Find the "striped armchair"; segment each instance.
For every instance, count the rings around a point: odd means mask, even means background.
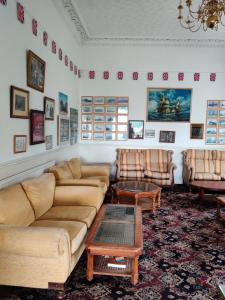
[[[221,180],[221,174],[220,176],[221,171],[225,171],[225,155],[220,153],[225,151],[202,150],[194,149],[189,149],[183,152],[183,180],[185,184],[189,185],[191,181],[196,180]],[[224,158],[224,164],[221,164],[221,162]]]
[[[171,186],[174,182],[174,170],[176,167],[172,162],[172,151],[170,151],[159,149],[117,149],[117,159],[116,163],[117,167],[117,180],[135,180],[148,181],[156,184],[162,186],[166,185]]]

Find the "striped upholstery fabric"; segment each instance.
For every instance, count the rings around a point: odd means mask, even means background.
[[[148,178],[144,178],[144,180],[150,182],[159,186],[171,186],[173,183],[173,179],[172,177],[169,179],[164,179]]]
[[[124,164],[121,164],[120,167],[122,171],[135,171],[133,170],[139,171],[143,171],[143,166],[139,164],[126,164],[128,165]]]
[[[199,173],[214,173],[215,171],[215,166],[213,160],[212,151],[210,150],[203,150],[189,149],[188,151],[187,149],[186,161],[189,165],[190,164],[194,171],[195,173],[196,171]]]
[[[210,173],[204,173],[198,172],[196,173],[195,174],[194,179],[197,180],[221,180],[221,176],[216,174]]]
[[[146,170],[145,170],[144,174],[149,177],[157,179],[170,179],[170,173],[154,172]]]
[[[148,150],[144,150],[145,162],[145,170],[156,172],[167,172],[168,170],[168,164],[171,160],[171,151],[168,151],[160,149],[146,149]]]
[[[215,160],[215,173],[221,175],[221,176],[224,180],[225,168],[225,151],[221,151],[217,150],[215,151],[213,151],[213,156]]]
[[[136,170],[130,171],[125,171],[121,170],[120,173],[120,177],[127,178],[131,179],[130,178],[140,179],[144,177],[144,175],[143,171],[134,171]]]
[[[139,171],[143,170],[144,167],[143,162],[143,154],[141,150],[129,149],[123,149],[120,154],[120,169],[126,171],[131,171],[135,170]]]

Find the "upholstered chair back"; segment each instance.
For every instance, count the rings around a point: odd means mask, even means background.
[[[191,165],[194,171],[200,173],[214,173],[215,167],[213,160],[213,151],[211,150],[206,150],[190,149],[186,150],[188,151],[184,151],[184,161]]]
[[[145,159],[145,169],[154,172],[159,172],[163,173],[164,172],[168,172],[168,166],[169,164],[172,160],[172,155],[173,151],[168,150],[156,149],[145,149],[147,150],[143,150]]]

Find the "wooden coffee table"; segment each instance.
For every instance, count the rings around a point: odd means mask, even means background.
[[[120,181],[113,185],[112,184],[112,188],[118,204],[120,201],[120,197],[125,196],[130,197],[135,199],[135,205],[141,205],[142,209],[142,211],[146,211],[149,210],[153,212],[158,208],[160,207],[161,188],[154,184],[153,183],[137,181]]]
[[[86,242],[87,256],[88,254],[87,263],[87,280],[92,280],[94,275],[104,275],[130,277],[133,285],[137,284],[138,280],[138,259],[142,252],[143,248],[142,225],[142,216],[140,207],[131,205],[118,205],[108,204],[102,206],[88,234]],[[112,257],[124,257],[126,261],[126,267],[123,269],[115,267],[110,267],[107,265]]]
[[[199,196],[200,200],[204,200],[205,190],[212,191],[221,192],[225,192],[225,181],[216,181],[204,180],[200,180],[198,181],[192,181],[190,184],[191,187],[199,189]]]
[[[225,197],[218,197],[216,198],[217,202],[217,218],[218,220],[223,219],[225,220],[225,217],[221,215],[220,210],[223,205],[225,208]]]

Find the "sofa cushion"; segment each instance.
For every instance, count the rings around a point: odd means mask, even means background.
[[[120,171],[120,177],[129,178],[133,178],[140,179],[144,177],[144,172],[142,171]]]
[[[0,193],[0,224],[20,226],[29,226],[35,219],[34,212],[28,199],[23,189],[20,184],[17,184],[1,190]]]
[[[199,180],[221,180],[221,177],[219,175],[211,173],[207,173],[197,172],[196,174],[195,172],[194,179]]]
[[[67,179],[73,179],[73,175],[71,171],[71,170],[66,162],[63,163],[52,167],[48,170],[51,172],[55,175],[56,180]]]
[[[39,218],[39,220],[54,220],[77,221],[82,222],[86,224],[88,228],[90,227],[94,219],[96,214],[96,210],[94,207],[82,206],[54,206],[52,208]]]
[[[136,150],[130,149],[124,149],[126,150],[122,150],[120,154],[120,159],[119,163],[120,165],[120,169],[125,171],[129,170],[130,171],[136,170],[138,171],[143,170],[144,165],[143,158],[143,154],[141,150],[135,149]]]
[[[75,253],[80,246],[84,239],[87,232],[87,227],[84,223],[73,221],[64,221],[46,220],[38,220],[31,224],[32,227],[50,227],[61,228],[65,229],[68,233],[70,238],[71,246],[71,254]]]
[[[50,173],[45,173],[47,174],[44,174],[39,177],[22,182],[22,185],[31,204],[34,210],[35,215],[36,219],[40,217],[42,215],[52,207],[53,203],[55,188],[55,179],[54,175]]]
[[[140,171],[144,169],[142,165],[138,164],[126,164],[128,165],[124,164],[121,164],[120,166],[120,170],[125,171],[130,171],[134,170],[136,171]]]
[[[168,170],[168,164],[170,163],[171,159],[171,151],[164,150],[160,149],[146,149],[148,150],[144,150],[145,160],[145,169],[155,172],[167,172]]]
[[[213,158],[213,154],[212,150],[206,150],[192,149],[188,149],[186,152],[186,158],[188,161],[193,160],[199,159],[202,160],[212,160]]]
[[[72,174],[73,178],[76,179],[80,179],[81,177],[81,166],[80,159],[78,158],[74,158],[75,159],[71,159],[69,162],[68,160],[68,165]]]
[[[88,179],[93,180],[91,179],[95,180],[96,180],[96,179],[101,181],[102,184],[106,185],[106,190],[109,185],[109,177],[107,176],[89,176],[87,177],[82,177],[82,179]],[[103,187],[103,185],[100,186]],[[104,188],[105,190],[105,187]]]
[[[159,179],[170,179],[170,173],[166,173],[165,171],[165,173],[161,172],[154,172],[146,170],[145,173],[144,171],[145,176],[152,178]]]
[[[207,160],[198,159],[194,159],[196,160],[191,160],[191,162],[190,164],[195,172],[202,173],[209,173],[214,174],[215,172],[215,166],[213,161],[211,160],[205,159]]]

